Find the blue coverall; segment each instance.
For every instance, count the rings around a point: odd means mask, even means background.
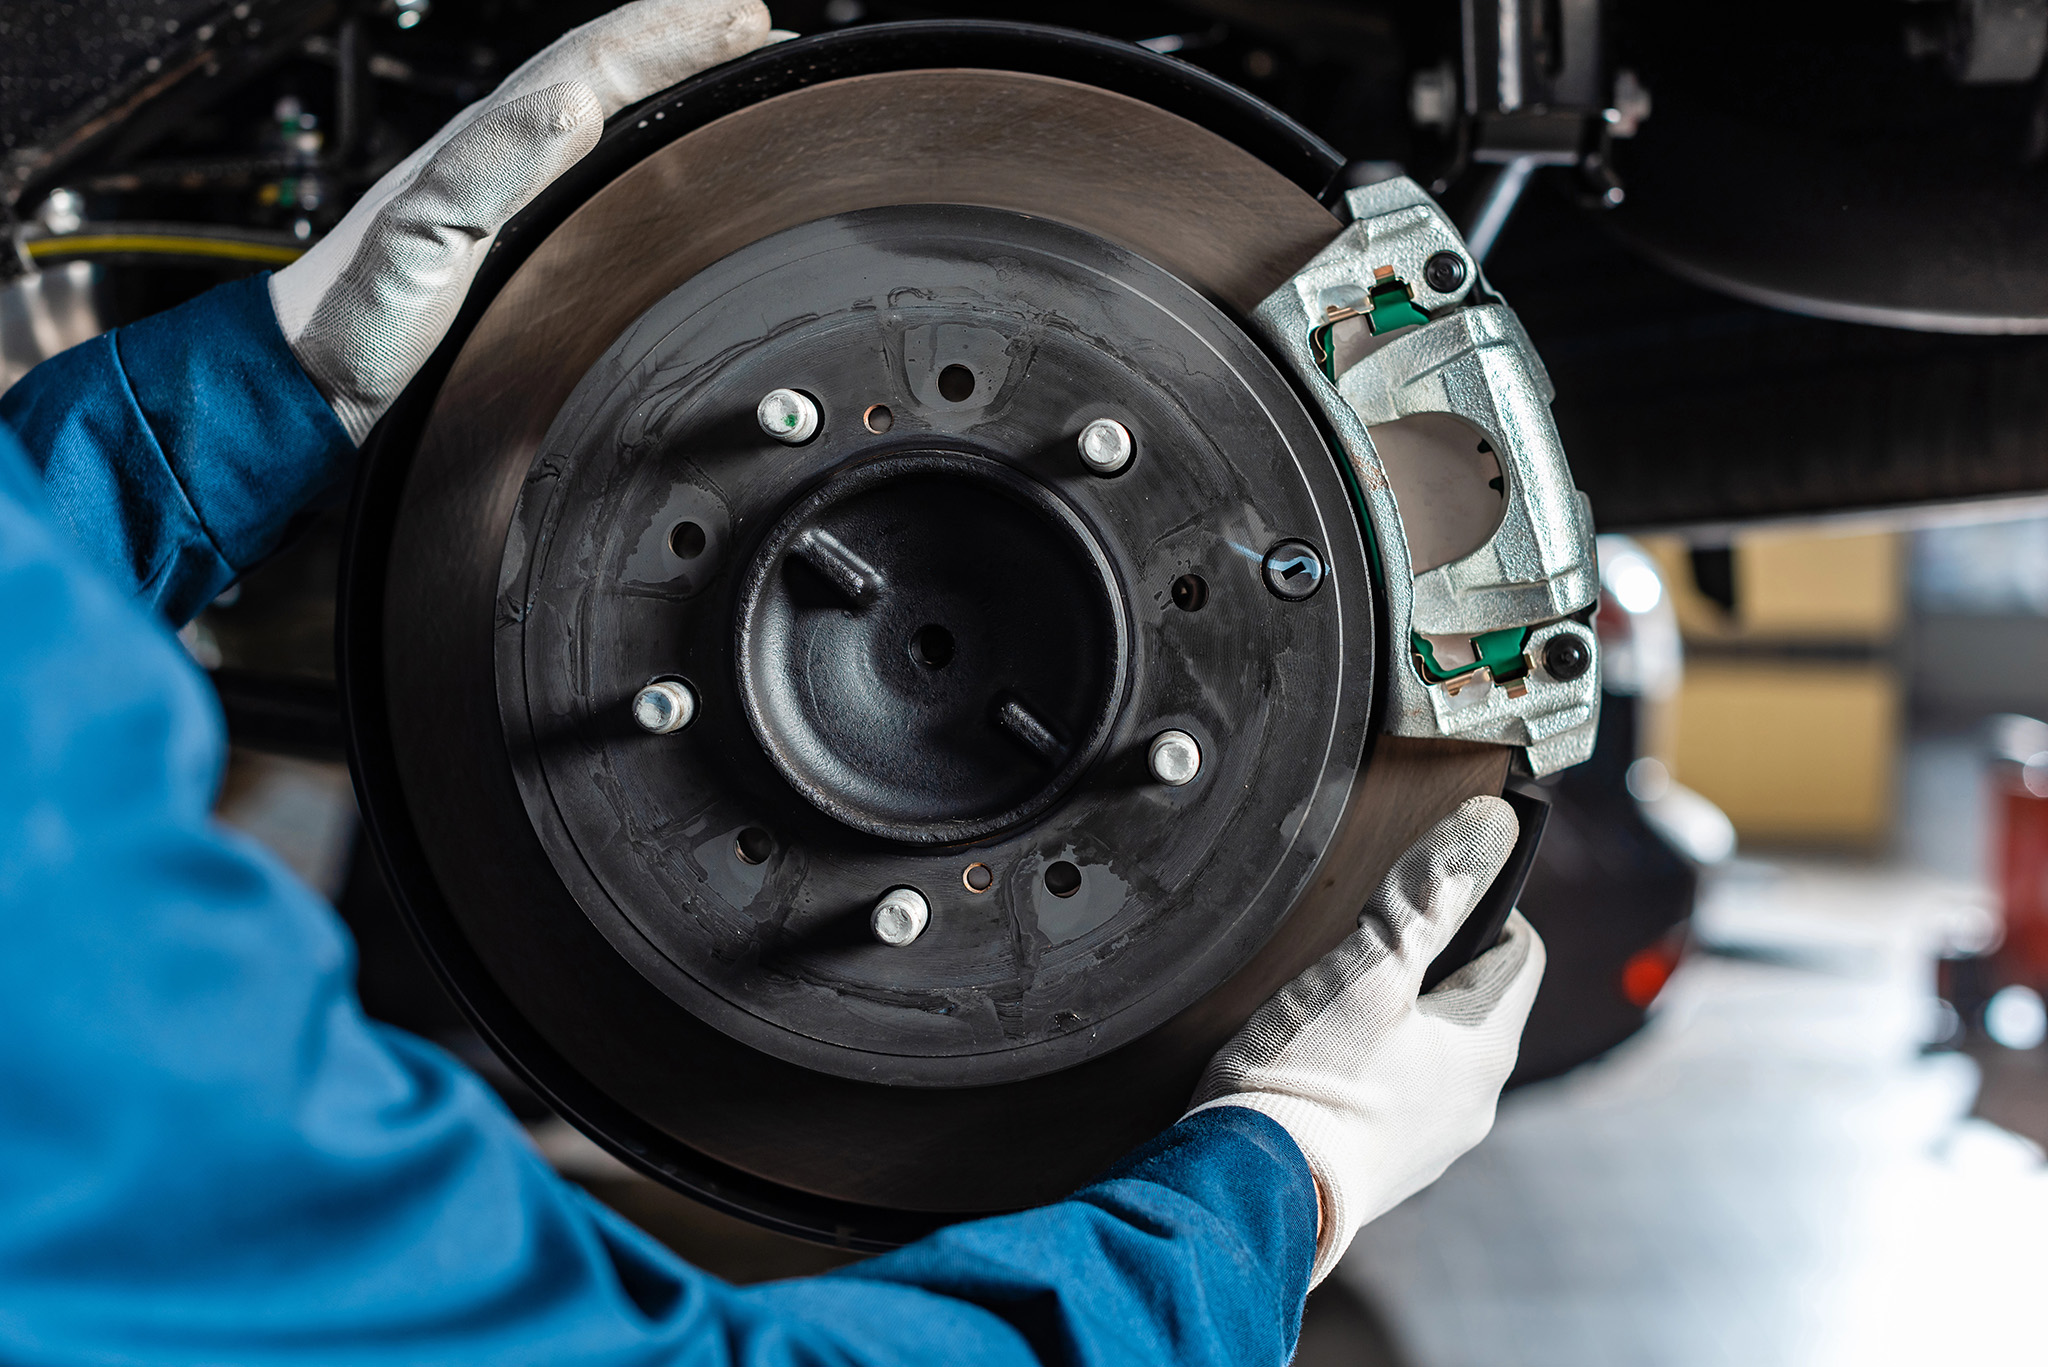
[[[0,399],[0,1144],[0,1360],[9,1364],[698,1363],[1283,1363],[1293,1348],[1312,1255],[1316,1197],[1300,1150],[1264,1115],[1227,1107],[1184,1121],[1064,1203],[961,1227],[832,1275],[744,1289],[700,1272],[554,1176],[483,1083],[429,1043],[364,1019],[352,989],[352,944],[330,909],[263,850],[210,819],[224,735],[214,697],[170,632],[274,547],[290,514],[348,474],[352,445],[283,342],[259,277],[54,357]]]

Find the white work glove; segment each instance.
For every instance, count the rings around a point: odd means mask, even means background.
[[[1441,821],[1395,863],[1351,936],[1274,996],[1213,1059],[1195,1095],[1193,1111],[1228,1105],[1260,1111],[1280,1123],[1302,1150],[1319,1191],[1320,1221],[1311,1286],[1331,1272],[1359,1228],[1433,1181],[1488,1133],[1544,969],[1542,940],[1518,911],[1511,914],[1500,943],[1420,997],[1422,976],[1499,873],[1518,835],[1514,811],[1500,798],[1474,797]]]
[[[542,189],[595,147],[606,117],[700,70],[760,47],[770,36],[769,14],[760,0],[638,0],[568,33],[511,74],[491,95],[471,106],[376,184],[325,238],[270,280],[271,301],[289,346],[353,440],[359,444],[440,343],[499,229]]]

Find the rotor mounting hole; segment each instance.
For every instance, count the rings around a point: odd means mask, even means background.
[[[968,367],[956,363],[945,366],[938,375],[937,385],[940,396],[950,403],[962,403],[972,397],[976,386],[976,377]]]
[[[920,664],[932,669],[942,669],[953,660],[957,648],[953,634],[944,627],[936,624],[928,624],[917,631],[913,637],[912,650],[914,657]]]
[[[976,862],[968,866],[963,872],[963,884],[969,892],[980,893],[985,892],[992,886],[994,879],[993,871],[984,863]]]
[[[671,530],[668,540],[670,549],[679,559],[692,560],[702,554],[707,544],[707,536],[702,526],[695,522],[686,520],[678,523]]]
[[[1046,889],[1057,897],[1071,897],[1079,890],[1082,880],[1081,871],[1071,861],[1061,860],[1048,865],[1043,876]]]
[[[740,832],[736,841],[736,855],[742,862],[752,865],[758,865],[767,861],[775,851],[775,841],[768,831],[759,827],[747,827]]]
[[[870,433],[878,435],[888,432],[893,427],[893,413],[887,405],[876,404],[869,407],[863,414],[863,424]]]
[[[1197,612],[1206,605],[1209,590],[1206,581],[1197,574],[1189,573],[1178,577],[1171,585],[1171,600],[1175,607],[1185,612]]]

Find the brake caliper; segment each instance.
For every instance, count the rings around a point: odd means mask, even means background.
[[[1590,756],[1600,701],[1597,644],[1591,621],[1599,589],[1590,506],[1573,483],[1551,414],[1552,385],[1515,313],[1491,291],[1448,217],[1414,181],[1399,177],[1349,192],[1350,226],[1258,308],[1254,322],[1303,377],[1342,446],[1380,559],[1390,617],[1389,639],[1407,642],[1406,667],[1391,668],[1386,730],[1395,735],[1457,738],[1516,746],[1531,773],[1544,775]]]

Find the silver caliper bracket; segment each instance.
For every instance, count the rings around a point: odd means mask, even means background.
[[[1450,219],[1414,181],[1398,177],[1348,192],[1353,223],[1257,309],[1253,322],[1302,376],[1337,437],[1357,483],[1382,569],[1390,618],[1388,640],[1406,646],[1390,673],[1386,730],[1402,736],[1457,738],[1519,747],[1528,770],[1539,776],[1584,760],[1592,753],[1599,703],[1598,645],[1590,621],[1600,586],[1588,501],[1575,487],[1551,416],[1552,384],[1515,314],[1489,290]],[[1412,420],[1478,436],[1476,450],[1498,464],[1498,478],[1481,483],[1498,492],[1498,520],[1483,542],[1442,563],[1429,563],[1443,533],[1423,530],[1435,498],[1470,503],[1474,476],[1414,445],[1395,481],[1371,432],[1396,441],[1394,424]],[[1408,497],[1414,538],[1396,497]],[[1490,523],[1495,509],[1486,501],[1478,511]]]

